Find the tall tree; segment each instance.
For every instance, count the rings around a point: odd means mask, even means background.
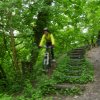
[[[44,0],[44,6],[38,13],[37,17],[36,24],[33,28],[34,34],[34,41],[38,47],[43,31],[43,28],[48,26],[48,23],[51,21],[49,20],[50,12],[49,14],[50,10],[49,7],[53,1],[54,0]],[[37,51],[33,49],[31,53],[31,66],[34,66],[36,62],[38,55],[38,49]]]

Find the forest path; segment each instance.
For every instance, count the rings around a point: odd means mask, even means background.
[[[86,84],[86,89],[82,95],[76,96],[70,97],[72,96],[64,97],[65,96],[54,97],[53,100],[100,100],[100,47],[96,47],[98,48],[94,48],[87,52],[86,56],[94,66],[94,82]]]

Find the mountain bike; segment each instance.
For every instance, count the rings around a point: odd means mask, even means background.
[[[44,56],[43,63],[43,68],[45,72],[48,72],[51,67],[52,60],[51,51],[52,46],[46,47],[48,46],[45,47],[46,49]]]

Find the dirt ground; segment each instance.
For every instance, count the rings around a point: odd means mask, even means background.
[[[91,62],[94,66],[94,74],[95,72],[94,78],[94,82],[90,83],[89,82],[86,86],[86,89],[82,95],[78,96],[70,97],[72,96],[64,97],[54,97],[54,100],[100,100],[100,47],[96,47],[98,48],[94,48],[87,52],[86,57],[87,55],[87,57]]]

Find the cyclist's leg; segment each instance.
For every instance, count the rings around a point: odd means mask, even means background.
[[[54,50],[52,46],[51,51],[52,59],[54,59]]]
[[[53,47],[51,47],[51,51],[50,49],[51,53],[52,60],[54,60],[54,51]],[[48,42],[48,46],[53,46],[51,42]]]

